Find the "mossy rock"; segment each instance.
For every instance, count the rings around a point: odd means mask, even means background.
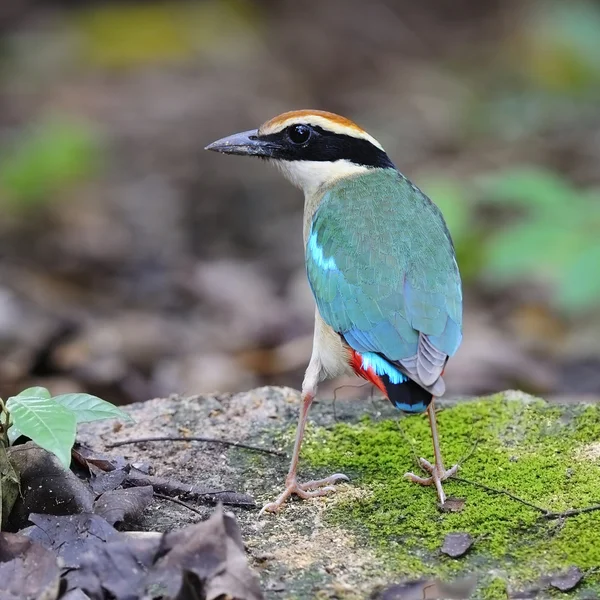
[[[414,579],[425,576],[449,580],[475,574],[478,582],[474,598],[507,598],[507,591],[539,589],[540,597],[600,597],[600,529],[600,510],[560,518],[555,514],[600,504],[600,407],[596,405],[554,405],[516,393],[508,392],[476,400],[459,402],[439,411],[438,420],[444,458],[449,465],[460,462],[459,480],[449,480],[443,485],[448,496],[466,499],[461,512],[443,512],[436,506],[434,489],[409,483],[402,473],[416,469],[416,456],[432,456],[427,419],[414,417],[377,421],[365,416],[357,423],[343,423],[327,429],[311,428],[303,450],[303,459],[320,470],[344,471],[363,493],[335,503],[325,514],[326,522],[355,532],[397,579]],[[440,553],[444,538],[450,532],[468,532],[476,541],[464,558],[452,559]],[[548,578],[575,565],[586,574],[583,584],[569,594],[553,591]]]

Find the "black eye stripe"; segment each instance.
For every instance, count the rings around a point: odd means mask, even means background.
[[[271,158],[291,161],[295,160],[329,162],[334,162],[338,160],[347,160],[355,164],[368,167],[391,168],[396,168],[385,152],[373,144],[368,140],[327,130],[319,126],[306,124],[295,124],[289,126],[277,133],[259,136],[263,140],[273,142],[273,149],[271,153]],[[296,135],[299,128],[303,135]],[[297,141],[292,140],[292,136],[296,136]],[[307,131],[309,135],[304,139]]]

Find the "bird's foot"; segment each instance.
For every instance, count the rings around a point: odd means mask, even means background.
[[[443,464],[432,464],[424,458],[420,458],[419,463],[422,468],[432,474],[430,477],[420,477],[411,472],[406,473],[405,477],[416,483],[423,485],[429,485],[434,484],[437,490],[439,500],[441,505],[445,504],[446,496],[442,487],[442,482],[447,479],[455,475],[458,471],[459,465],[457,464],[447,470],[444,468]]]
[[[301,484],[294,478],[286,481],[286,488],[275,501],[264,505],[259,514],[259,516],[266,512],[277,512],[289,497],[294,494],[303,499],[307,499],[315,497],[324,496],[335,491],[333,484],[340,481],[347,481],[350,479],[343,474],[337,473],[326,478],[318,480],[314,480]]]

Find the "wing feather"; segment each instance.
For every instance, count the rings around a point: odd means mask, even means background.
[[[338,183],[325,194],[313,219],[306,255],[308,277],[321,317],[358,352],[376,352],[398,365],[405,374],[437,395],[444,387],[441,376],[448,358],[456,351],[462,338],[462,298],[460,278],[451,240],[440,212],[427,197],[396,171],[387,168]]]

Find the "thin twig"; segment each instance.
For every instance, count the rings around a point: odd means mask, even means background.
[[[420,466],[420,458],[416,450],[414,445],[402,426],[401,421],[405,418],[404,415],[400,415],[395,421],[398,429],[401,435],[405,442],[407,442],[410,447],[411,452],[415,463]]]
[[[285,453],[278,451],[266,449],[237,442],[212,438],[197,436],[184,437],[182,436],[156,436],[152,437],[137,438],[113,442],[105,445],[109,448],[113,448],[131,444],[150,442],[184,442],[195,441],[199,442],[221,444],[227,446],[243,448],[253,451],[272,455],[286,457]]]
[[[171,497],[160,493],[154,492],[154,497],[164,500],[166,500],[186,508],[191,511],[203,517],[205,516],[205,514],[188,504],[176,498]]]
[[[254,508],[256,504],[253,498],[249,495],[229,490],[199,490],[193,485],[183,483],[179,481],[145,474],[132,467],[124,481],[124,486],[142,486],[151,485],[156,492],[165,494],[171,497],[183,496],[187,499],[192,499],[203,504],[207,504],[216,505],[219,501],[226,505],[235,506],[246,508]]]
[[[413,458],[417,463],[419,458],[414,446],[408,436],[404,430],[401,422],[404,417],[401,413],[394,421],[401,436],[404,440],[409,446],[413,456]]]
[[[567,510],[563,512],[552,512],[548,511],[542,516],[546,519],[559,519],[567,517],[574,516],[581,514],[595,511],[600,510],[600,505],[593,505],[588,507],[577,509],[573,509]]]
[[[554,512],[534,504],[519,497],[507,491],[493,488],[483,484],[455,476],[452,479],[456,481],[466,483],[493,493],[504,495],[512,499],[538,511],[541,513],[542,518],[550,520],[561,519],[600,510],[600,504],[577,509],[571,509],[560,512]]]
[[[463,458],[458,461],[458,464],[461,466],[468,460],[473,456],[481,440],[476,438],[475,442],[472,447],[468,454]]]
[[[359,389],[369,384],[366,382],[360,385],[350,384],[346,384],[338,386],[334,388],[332,405],[333,407],[333,414],[334,422],[338,423],[337,422],[336,406],[337,394],[339,390],[346,388],[350,388]]]
[[[538,511],[545,517],[550,514],[548,510],[527,501],[507,491],[490,487],[484,484],[465,479],[461,477],[455,476],[451,478],[455,481],[466,483],[485,490],[489,492],[504,495],[512,499]]]

